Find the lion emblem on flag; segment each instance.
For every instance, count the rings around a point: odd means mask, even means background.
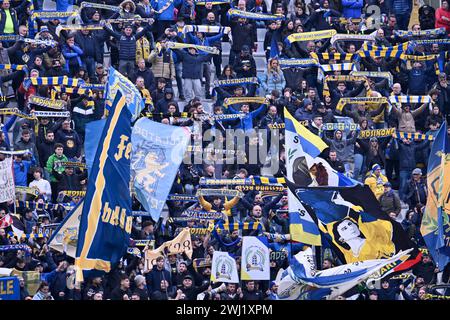
[[[143,148],[138,151],[136,155],[136,160],[132,163],[132,168],[135,172],[135,185],[141,187],[147,194],[153,195],[157,187],[159,179],[163,178],[167,174],[162,171],[170,164],[164,161],[165,159],[164,153],[162,149],[158,148],[146,149]]]

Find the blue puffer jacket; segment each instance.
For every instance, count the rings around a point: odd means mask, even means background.
[[[364,5],[363,0],[342,0],[343,12],[343,16],[346,18],[360,18],[361,16],[361,9],[362,9]]]
[[[253,121],[263,112],[265,111],[267,106],[262,104],[259,108],[253,111],[246,114],[244,118],[240,119],[240,122],[237,124],[236,129],[241,129],[245,131],[253,130],[254,129],[254,125]],[[236,110],[231,105],[228,109],[229,112],[233,114],[240,114],[241,112]]]
[[[72,61],[72,64],[75,59],[77,61],[76,62],[79,66],[83,66],[83,61],[82,63],[81,57],[83,53],[82,49],[76,45],[73,45],[73,47],[69,47],[68,45],[64,45],[62,49],[62,53],[66,60],[65,68],[68,73],[70,71],[69,66]]]
[[[174,20],[174,11],[175,7],[179,7],[182,3],[184,1],[180,0],[174,0],[172,4],[165,10],[159,14],[156,14],[156,20],[165,21],[170,21]],[[162,1],[155,0],[151,0],[151,5],[155,11],[158,11],[162,9],[170,0],[160,0]]]

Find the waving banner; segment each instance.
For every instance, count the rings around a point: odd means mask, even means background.
[[[140,118],[136,123],[133,129],[131,141],[132,141],[132,148],[131,171],[137,199],[151,215],[154,221],[158,221],[161,212],[171,188],[177,172],[190,141],[191,133],[187,127],[179,127],[162,124],[145,118]]]
[[[129,189],[130,180],[131,138],[131,114],[127,106],[125,96],[119,91],[116,96],[109,116],[104,127],[101,138],[102,144],[98,147],[90,175],[82,212],[78,236],[75,264],[77,270],[76,281],[83,281],[83,271],[89,275],[101,274],[110,271],[119,261],[127,251],[132,225],[131,195]]]
[[[214,251],[213,256],[211,270],[211,282],[239,283],[239,281],[236,263],[235,259],[230,256],[228,252]]]
[[[181,253],[183,252],[187,255],[189,259],[192,257],[193,250],[190,232],[188,228],[184,228],[173,240],[165,242],[158,248],[154,250],[145,250],[145,265],[144,263],[145,270],[151,270],[153,266],[156,262],[156,258],[160,256],[164,256]]]
[[[83,210],[83,201],[81,201],[65,218],[61,223],[59,227],[53,232],[49,240],[49,247],[60,252],[65,252],[69,256],[75,258],[76,256],[76,252],[79,228],[82,210]]]
[[[242,251],[241,264],[241,280],[270,280],[270,264],[268,242],[266,237],[262,237],[244,236],[243,239]]]
[[[0,202],[6,202],[15,199],[15,191],[13,171],[12,164],[12,157],[9,157],[0,162]]]
[[[439,269],[442,271],[450,260],[450,225],[449,221],[450,211],[450,140],[447,133],[447,125],[445,121],[439,131],[432,146],[428,164],[427,184],[428,190],[428,197],[420,231],[431,254]]]

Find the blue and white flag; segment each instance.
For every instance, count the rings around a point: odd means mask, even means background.
[[[318,136],[314,134],[301,124],[285,109],[285,128],[286,162],[286,182],[293,182],[298,186],[305,186],[319,187],[326,186],[351,186],[356,184],[357,182],[336,171],[329,165],[327,161],[318,156],[329,146]],[[307,244],[321,246],[321,235],[315,219],[310,213],[296,197],[292,191],[288,188],[290,227],[290,232],[293,240]]]
[[[447,123],[444,122],[438,132],[432,146],[428,163],[427,185],[428,187],[428,197],[426,206],[422,221],[420,230],[428,249],[439,269],[443,270],[450,261],[450,159],[450,139],[448,135]]]
[[[125,98],[129,110],[132,116],[132,122],[134,122],[139,116],[141,112],[145,107],[145,103],[139,91],[133,83],[119,72],[112,67],[110,67],[109,70],[108,82],[106,88],[106,93],[105,108],[109,113],[114,100],[118,91],[120,91]]]
[[[100,139],[107,119],[100,119],[102,120],[92,121],[86,124],[85,129],[85,136],[90,138],[85,140],[84,145],[85,150],[86,166],[89,174],[91,171],[92,165],[93,165],[97,149],[100,144]]]
[[[137,198],[155,222],[159,219],[164,204],[170,191],[178,170],[190,141],[191,133],[188,127],[178,127],[159,123],[145,118],[140,118],[134,126],[131,139],[132,143],[132,150],[131,171],[133,179],[133,183]]]
[[[285,270],[280,270],[276,280],[278,287],[278,297],[282,300],[308,300],[333,299],[338,296],[343,294],[347,291],[383,268],[387,269],[391,269],[407,260],[412,249],[400,252],[389,259],[383,259],[369,260],[357,262],[319,271],[316,270],[315,262],[315,258],[311,248],[307,249],[296,254],[291,261],[290,266]]]
[[[82,212],[78,236],[75,265],[77,271],[76,276],[77,281],[83,281],[83,274],[91,276],[100,275],[111,270],[120,260],[127,251],[132,227],[131,197],[129,188],[130,180],[131,138],[131,114],[127,106],[125,96],[118,90],[100,140],[103,144],[98,147],[90,175]]]
[[[269,254],[268,241],[267,237],[262,237],[245,236],[243,239],[242,249],[241,264],[241,280],[270,280],[270,261]]]
[[[83,206],[83,201],[81,201],[64,219],[56,230],[52,234],[48,242],[50,248],[60,252],[65,252],[69,256],[75,258],[78,238],[78,234]]]
[[[211,271],[211,276],[210,280],[213,282],[238,283],[239,281],[236,262],[234,258],[227,252],[214,251],[212,260]]]

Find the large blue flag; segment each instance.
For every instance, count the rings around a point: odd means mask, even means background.
[[[129,188],[130,178],[131,136],[131,114],[127,106],[125,96],[118,90],[100,140],[103,144],[98,147],[89,178],[88,185],[80,222],[75,263],[77,270],[76,277],[78,281],[83,281],[83,274],[91,276],[105,272],[109,272],[119,261],[126,252],[128,247],[132,224],[131,196]]]
[[[444,122],[434,140],[429,158],[427,179],[428,193],[428,198],[421,226],[421,233],[430,252],[439,269],[442,271],[450,260],[450,225],[449,221],[450,209],[450,140],[447,131],[447,124]]]
[[[86,165],[89,174],[93,165],[97,149],[100,144],[100,139],[107,119],[100,119],[102,120],[92,121],[86,124],[85,131],[85,136],[90,138],[85,139],[84,145],[85,151]]]
[[[110,112],[111,107],[117,93],[117,92],[121,92],[124,97],[125,97],[127,106],[132,116],[132,121],[135,121],[139,116],[141,112],[145,107],[145,103],[139,91],[135,85],[131,81],[116,70],[112,67],[110,67],[109,70],[108,82],[106,86],[105,110]]]
[[[131,169],[137,198],[151,216],[154,221],[158,221],[160,214],[165,203],[190,140],[191,133],[188,127],[178,127],[159,123],[146,118],[142,118],[138,120],[133,128],[132,137],[132,158]]]

